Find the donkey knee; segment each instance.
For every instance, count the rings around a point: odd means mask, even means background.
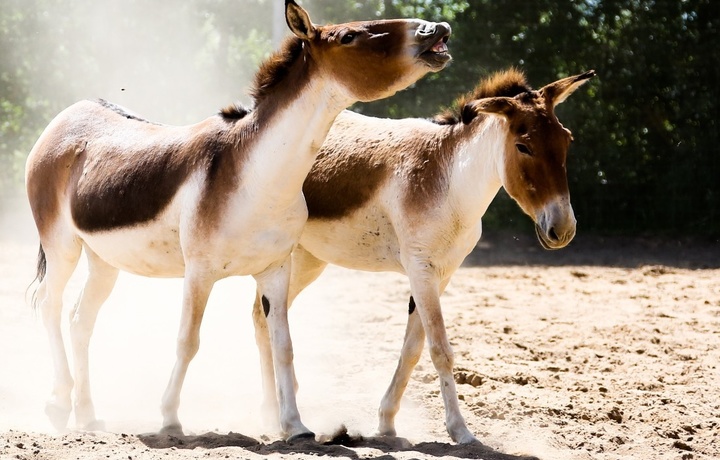
[[[429,350],[432,362],[438,371],[444,371],[451,372],[454,364],[454,355],[452,350],[449,345],[437,344],[429,344]]]
[[[177,339],[176,351],[176,355],[177,359],[182,361],[187,362],[191,361],[195,356],[199,350],[200,344],[199,337],[181,337]]]

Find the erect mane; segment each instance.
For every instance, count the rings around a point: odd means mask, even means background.
[[[304,45],[302,40],[294,35],[285,39],[280,48],[267,59],[261,63],[260,67],[255,76],[254,82],[250,92],[255,101],[256,106],[266,97],[272,92],[279,83],[289,77],[292,77],[291,72],[293,68],[293,64],[298,60],[303,52]],[[295,78],[300,78],[300,75],[296,75]],[[300,88],[293,88],[297,90]]]
[[[224,119],[229,120],[237,120],[243,118],[251,112],[251,109],[245,107],[239,103],[235,102],[237,103],[232,103],[221,109],[219,113]]]
[[[297,37],[292,36],[285,39],[280,48],[260,64],[260,68],[255,75],[254,80],[249,92],[254,100],[254,108],[248,108],[238,103],[232,103],[220,109],[219,114],[224,120],[237,120],[242,119],[252,112],[261,101],[276,91],[279,83],[286,79],[292,78],[294,80],[286,85],[291,91],[298,92],[302,84],[303,73],[297,71],[293,75],[293,66],[300,58],[304,49],[303,41]]]
[[[480,82],[475,89],[460,97],[454,102],[452,106],[435,116],[432,120],[435,123],[442,125],[451,125],[461,123],[463,110],[468,103],[474,100],[489,97],[513,97],[523,93],[532,91],[526,80],[524,73],[514,68],[510,68],[506,70],[495,72]]]

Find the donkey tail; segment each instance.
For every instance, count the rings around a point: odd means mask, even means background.
[[[40,244],[38,253],[37,262],[37,270],[35,279],[32,281],[28,287],[28,291],[37,280],[38,283],[42,282],[46,275],[47,263],[46,256],[42,244]],[[38,298],[37,297],[37,286],[32,294],[31,302],[31,306],[35,309],[37,309]]]

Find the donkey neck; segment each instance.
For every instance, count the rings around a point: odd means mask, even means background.
[[[454,125],[455,135],[459,137],[456,150],[451,163],[451,177],[448,195],[448,199],[458,215],[470,224],[478,223],[502,185],[502,173],[504,152],[506,139],[505,132],[505,122],[497,117],[485,117],[468,125]]]
[[[270,97],[263,100],[253,112],[251,121],[255,137],[245,172],[246,184],[250,189],[279,201],[288,200],[296,200],[301,191],[303,182],[311,168],[317,154],[337,115],[354,101],[344,96],[334,82],[325,80],[320,77],[314,79],[310,76],[308,81],[302,85],[289,101],[279,101]]]

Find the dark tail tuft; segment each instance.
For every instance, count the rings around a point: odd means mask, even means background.
[[[45,278],[47,265],[46,262],[46,256],[41,243],[39,249],[37,263],[37,273],[35,278],[28,287],[28,291],[36,281],[39,283]],[[34,309],[37,309],[37,288],[34,289],[31,300],[31,304]]]

